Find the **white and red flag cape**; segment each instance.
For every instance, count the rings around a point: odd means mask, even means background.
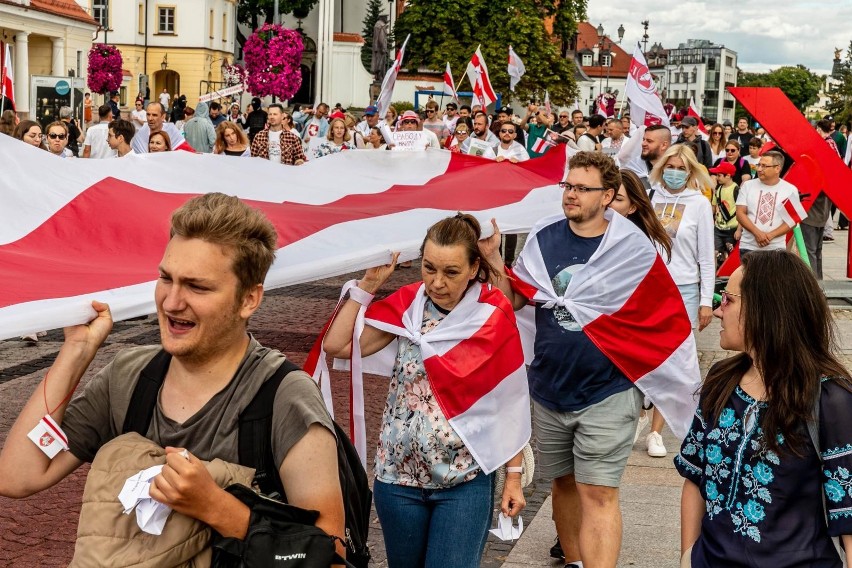
[[[530,404],[524,355],[513,310],[503,293],[489,285],[477,283],[469,288],[462,299],[441,322],[427,333],[421,334],[424,307],[427,298],[424,283],[418,282],[403,287],[387,298],[359,310],[352,341],[350,403],[350,435],[365,464],[367,448],[363,403],[363,372],[391,376],[398,348],[398,338],[381,351],[362,360],[358,347],[361,333],[367,325],[408,340],[419,346],[431,389],[442,412],[485,473],[491,473],[521,451],[530,438]],[[327,406],[332,409],[327,365],[320,335],[304,367],[321,385]],[[344,288],[342,298],[356,282],[351,280]]]
[[[489,105],[497,100],[497,98],[489,78],[487,66],[481,52],[481,46],[478,46],[469,63],[466,72],[469,80],[472,86],[475,100],[481,105],[483,110]]]
[[[564,159],[560,152],[510,166],[483,158],[439,150],[406,153],[388,152],[343,152],[297,167],[284,167],[258,157],[235,161],[223,156],[178,152],[133,155],[107,160],[64,160],[7,136],[0,136],[3,171],[0,180],[0,340],[85,322],[94,317],[91,300],[107,301],[116,320],[153,313],[157,269],[168,241],[170,213],[196,194],[218,191],[240,197],[266,214],[278,231],[277,257],[264,282],[267,290],[343,274],[389,262],[391,251],[401,251],[401,261],[416,258],[426,230],[435,222],[460,210],[473,213],[488,231],[490,217],[495,217],[507,233],[526,232],[537,220],[560,210],[561,191],[556,184],[562,177]]]
[[[13,75],[11,56],[11,52],[9,44],[3,44],[3,49],[1,53],[3,59],[0,68],[0,102],[5,98],[11,102],[11,110],[15,110]]]
[[[512,270],[515,289],[546,310],[563,306],[582,327],[584,333],[659,409],[672,430],[681,439],[685,436],[693,417],[701,380],[696,345],[685,306],[664,262],[651,242],[631,221],[607,209],[605,214],[609,223],[600,245],[588,262],[573,275],[563,295],[556,295],[538,244],[537,235],[540,230],[565,218],[563,213],[543,219],[530,231],[523,253]]]
[[[452,77],[451,70],[449,62],[447,62],[446,67],[443,78],[444,85],[443,86],[443,93],[452,97],[452,99],[457,103],[459,102],[456,88]]]
[[[403,61],[405,49],[411,34],[409,34],[397,52],[394,62],[387,72],[383,80],[379,95],[376,102],[378,116],[384,117],[391,104],[395,83]]]
[[[526,72],[523,62],[514,51],[511,45],[509,47],[508,62],[508,66],[507,70],[510,77],[510,90],[514,91],[517,84]]]
[[[629,102],[631,121],[638,126],[649,126],[655,124],[669,125],[669,118],[658,95],[655,83],[639,44],[637,43],[630,65],[625,90]]]

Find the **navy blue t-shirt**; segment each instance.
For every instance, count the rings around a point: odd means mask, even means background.
[[[581,410],[634,386],[629,380],[595,345],[565,308],[544,309],[536,303],[535,311],[536,319],[535,356],[528,373],[531,396],[537,402],[554,411],[564,412]],[[570,282],[571,276],[585,264],[601,243],[603,235],[587,238],[578,236],[571,231],[568,220],[563,219],[542,229],[537,236],[545,264],[557,295],[562,295]]]

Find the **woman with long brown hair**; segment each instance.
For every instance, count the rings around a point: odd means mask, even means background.
[[[216,137],[213,148],[213,153],[240,157],[250,157],[251,155],[247,136],[240,126],[236,123],[231,121],[223,121],[216,129]]]
[[[638,176],[632,171],[625,168],[620,168],[622,183],[609,207],[632,221],[648,236],[650,240],[666,253],[666,258],[670,260],[672,252],[672,240],[658,218],[652,206],[646,190]]]
[[[709,135],[709,139],[708,141],[711,149],[713,162],[714,162],[725,157],[725,147],[727,140],[724,128],[721,124],[717,123],[712,125],[708,131]]]
[[[696,416],[675,460],[676,469],[685,478],[681,507],[682,566],[769,566],[780,568],[807,566],[838,568],[852,560],[852,383],[849,374],[837,357],[836,333],[827,301],[811,270],[796,256],[783,250],[772,250],[745,256],[722,293],[722,304],[713,314],[721,320],[720,347],[739,353],[712,366],[702,387]],[[839,536],[845,547],[844,553],[832,539]]]

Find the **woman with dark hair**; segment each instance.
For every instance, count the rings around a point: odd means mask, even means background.
[[[625,168],[620,169],[622,183],[609,207],[632,221],[657,245],[666,253],[666,258],[670,260],[672,252],[672,240],[658,218],[652,206],[646,190],[638,176],[632,171]]]
[[[752,179],[751,171],[751,167],[747,160],[741,156],[741,147],[739,142],[735,138],[727,141],[725,145],[725,157],[715,160],[714,167],[718,166],[723,160],[733,164],[735,168],[735,172],[732,177],[734,182],[741,188],[742,182]]]
[[[23,120],[14,128],[13,137],[26,143],[41,149],[47,150],[44,144],[44,135],[42,132],[41,126],[36,122],[31,120]]]
[[[375,460],[374,502],[382,527],[390,568],[451,566],[455,568],[478,568],[492,518],[492,471],[504,464],[508,465],[501,501],[502,514],[515,517],[526,505],[521,486],[522,450],[529,438],[531,429],[527,379],[513,310],[503,293],[487,284],[492,269],[479,250],[480,225],[473,216],[460,213],[436,223],[428,231],[421,248],[423,281],[408,285],[363,311],[394,270],[398,252],[390,264],[370,269],[359,282],[347,284],[349,299],[340,307],[324,339],[324,349],[338,357],[349,358],[357,322],[365,322],[357,339],[361,356],[373,355],[397,340],[395,355],[387,362],[392,374]],[[474,392],[484,394],[472,404],[477,408],[475,435],[455,413],[460,404],[470,404]]]
[[[13,110],[5,110],[0,117],[0,134],[5,134],[13,137],[14,130],[18,122],[17,116]]]
[[[149,138],[148,148],[148,152],[151,153],[166,152],[171,151],[171,141],[169,135],[163,131],[159,131],[151,134]]]
[[[711,125],[709,132],[709,143],[714,163],[719,160],[725,157],[725,149],[727,138],[725,131],[722,125],[718,123]]]
[[[811,270],[798,257],[783,250],[772,250],[742,257],[742,266],[731,275],[714,315],[721,320],[720,347],[740,353],[712,366],[702,387],[696,415],[674,464],[685,479],[681,507],[682,566],[702,567],[731,566],[764,566],[776,568],[812,566],[839,568],[852,560],[852,397],[850,374],[838,360],[835,328],[827,301]],[[831,537],[841,538],[846,552],[841,551]]]

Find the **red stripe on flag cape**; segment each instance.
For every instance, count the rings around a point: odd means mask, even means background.
[[[403,154],[351,152],[298,168],[284,168],[260,159],[241,160],[239,165],[217,156],[177,152],[128,157],[121,160],[62,160],[8,138],[0,140],[0,151],[4,156],[4,207],[0,209],[0,278],[5,283],[0,294],[0,338],[14,337],[31,328],[46,329],[87,321],[92,297],[109,300],[118,319],[152,312],[152,288],[167,240],[171,212],[200,191],[219,191],[238,195],[267,214],[279,233],[277,260],[267,279],[267,288],[314,280],[386,262],[388,250],[404,250],[409,259],[415,257],[427,227],[457,209],[476,213],[485,227],[493,209],[502,208],[498,220],[522,233],[539,217],[559,208],[557,181],[561,178],[564,162],[559,155],[510,165],[470,156],[440,151]]]

